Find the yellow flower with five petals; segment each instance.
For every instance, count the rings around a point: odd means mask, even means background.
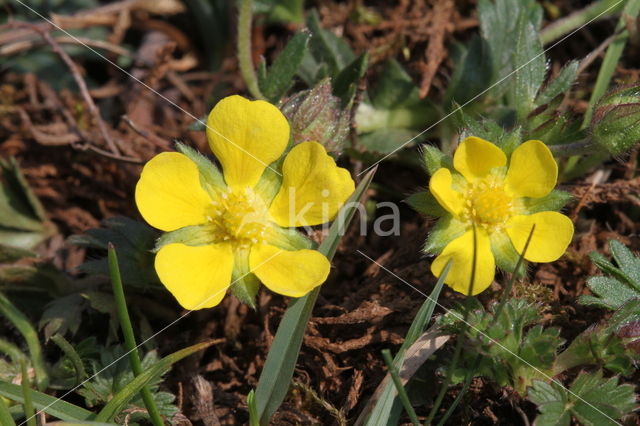
[[[443,167],[434,172],[429,183],[429,191],[445,211],[438,237],[448,240],[430,268],[438,278],[450,259],[454,262],[444,282],[462,294],[475,295],[489,287],[494,278],[496,263],[504,265],[511,254],[522,253],[530,234],[531,239],[524,255],[524,259],[535,262],[550,262],[556,260],[564,253],[572,238],[574,229],[571,219],[555,211],[541,211],[535,206],[550,195],[556,185],[558,170],[557,165],[548,147],[540,141],[530,140],[523,143],[514,150],[509,159],[499,147],[478,137],[468,137],[461,142],[453,156],[453,170]],[[471,284],[474,246],[476,251],[474,282]]]
[[[301,297],[326,280],[330,267],[329,259],[313,249],[310,241],[292,227],[317,225],[331,221],[354,190],[354,183],[348,171],[338,167],[320,143],[310,141],[297,144],[284,156],[290,137],[289,123],[275,106],[263,101],[250,101],[239,96],[231,96],[220,101],[212,110],[207,121],[207,136],[210,147],[222,167],[222,174],[216,166],[194,151],[181,145],[180,152],[165,152],[154,157],[144,167],[135,192],[136,204],[144,219],[151,225],[166,232],[158,241],[155,269],[161,281],[185,309],[207,308],[219,304],[230,285],[242,299],[251,303],[260,281],[273,292],[292,297]]]

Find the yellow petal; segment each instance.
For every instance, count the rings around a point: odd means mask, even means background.
[[[506,231],[512,242],[517,252],[521,254],[534,224],[535,228],[532,235],[530,243],[524,256],[527,260],[535,262],[551,262],[557,260],[566,250],[572,239],[574,230],[573,224],[568,217],[557,212],[546,211],[529,215],[518,215],[511,218],[507,224]]]
[[[476,295],[489,287],[493,280],[495,272],[495,261],[491,250],[489,238],[485,230],[477,229],[477,242],[476,269],[473,285],[471,289],[471,276],[473,260],[474,241],[473,230],[468,231],[460,237],[450,242],[433,262],[430,269],[434,275],[439,277],[449,260],[453,262],[450,270],[444,281],[454,290],[466,295]]]
[[[201,186],[198,167],[184,155],[176,152],[165,152],[153,157],[143,168],[140,179],[136,185],[135,196],[136,203],[143,218],[151,225],[163,231],[172,231],[186,226],[206,223],[206,209],[212,200]]]
[[[337,166],[333,158],[328,155],[324,147],[316,142],[303,142],[292,149],[285,158],[282,169],[283,175],[283,180],[281,188],[271,204],[269,212],[274,222],[283,227],[311,226],[326,223],[333,219],[343,204],[353,192],[355,188],[354,182],[347,170]]]
[[[220,303],[223,298],[228,287],[230,286],[234,260],[232,249],[229,244],[219,244],[193,247],[180,244],[170,244],[161,248],[155,259],[155,268],[161,281],[185,309],[194,310],[212,307]]]
[[[288,144],[290,131],[288,122],[282,113],[273,105],[264,101],[250,101],[242,97],[235,95],[223,99],[213,108],[208,117],[206,132],[211,149],[222,165],[226,183],[230,186],[252,187],[257,183],[265,168],[280,157]]]
[[[294,251],[288,251],[266,244],[260,244],[252,246],[249,259],[251,271],[273,292],[291,297],[299,297],[303,296],[326,280],[330,269],[330,264],[326,257],[317,251],[305,249]]]
[[[456,149],[453,160],[454,168],[465,177],[466,181],[471,181],[477,178],[481,178],[487,175],[493,168],[507,165],[507,158],[503,151],[493,143],[477,137],[472,136],[464,139]]]
[[[511,156],[510,163],[505,182],[508,189],[516,196],[538,198],[545,196],[551,192],[556,184],[558,172],[558,166],[550,150],[543,142],[536,140],[529,140],[516,148]]]
[[[432,176],[429,182],[429,189],[431,193],[436,199],[440,205],[455,216],[459,215],[463,207],[464,200],[461,194],[453,189],[452,186],[453,181],[451,173],[448,168],[440,168]]]

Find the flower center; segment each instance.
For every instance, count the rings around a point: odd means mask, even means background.
[[[244,189],[231,189],[220,194],[219,198],[211,202],[208,219],[210,225],[216,241],[222,242],[227,241],[232,243],[237,247],[243,247],[266,242],[267,234],[271,226],[268,217],[268,209],[262,198],[255,193],[251,188]]]
[[[477,225],[493,228],[503,226],[514,213],[514,198],[505,190],[503,180],[492,176],[470,183],[466,191],[463,216],[466,220],[471,221]]]

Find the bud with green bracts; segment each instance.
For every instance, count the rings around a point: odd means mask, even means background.
[[[318,83],[314,88],[298,93],[287,99],[281,109],[290,122],[294,145],[305,141],[315,141],[325,146],[326,150],[335,155],[339,155],[343,148],[349,133],[351,111],[342,108],[340,99],[332,95],[332,87],[329,77]]]
[[[640,140],[640,86],[636,85],[618,87],[605,94],[597,104],[590,124],[591,138],[595,145],[614,156],[620,156],[632,149]]]

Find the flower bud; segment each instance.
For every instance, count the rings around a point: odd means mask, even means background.
[[[592,140],[598,146],[614,156],[623,155],[635,146],[640,140],[640,86],[623,86],[613,90],[604,95],[595,107],[590,126]]]
[[[349,132],[350,122],[350,111],[342,109],[340,99],[332,95],[331,79],[327,78],[320,82],[312,89],[300,92],[287,99],[281,109],[290,122],[294,145],[306,141],[316,141],[323,145],[328,152],[338,154],[342,151]]]

